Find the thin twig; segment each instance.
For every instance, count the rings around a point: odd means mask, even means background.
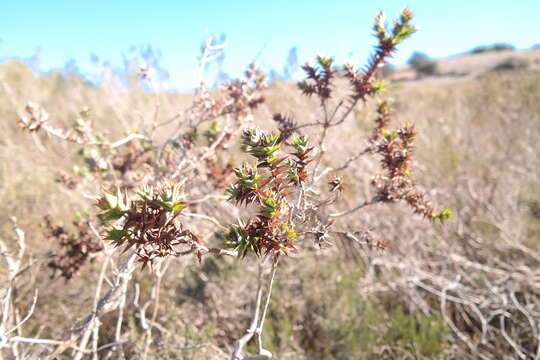
[[[247,330],[245,335],[238,340],[235,348],[232,355],[232,360],[241,360],[245,358],[241,355],[244,347],[250,341],[254,334],[257,328],[257,324],[259,320],[259,315],[262,297],[262,267],[261,263],[258,263],[258,273],[257,284],[256,301],[255,305],[254,312],[250,326]]]
[[[33,299],[32,304],[27,314],[24,319],[21,320],[16,326],[11,329],[7,331],[6,331],[4,335],[7,335],[12,332],[18,329],[32,316],[33,312],[34,312],[38,297],[38,291],[36,288],[35,290]]]
[[[101,267],[100,273],[96,287],[93,308],[93,312],[96,313],[99,300],[101,294],[101,290],[103,282],[105,275],[106,269],[108,265],[110,257],[107,255]],[[93,347],[94,355],[95,357],[97,352],[98,330],[99,326],[96,324],[93,329],[88,329],[85,333],[79,345],[79,349],[85,349],[90,336],[93,332],[94,338],[94,342]],[[83,353],[82,351],[79,351],[74,358],[74,360],[78,360],[82,359]],[[95,230],[92,225],[91,228]]]
[[[367,153],[368,153],[372,150],[370,148],[366,148],[357,154],[353,156],[351,156],[348,160],[344,162],[344,164],[336,168],[328,168],[323,171],[315,178],[314,182],[318,182],[322,177],[331,172],[336,172],[344,170],[348,168],[351,163]]]
[[[374,204],[378,202],[378,198],[377,197],[373,198],[374,199],[364,201],[364,202],[351,209],[338,213],[329,214],[328,217],[332,218],[345,216],[357,211],[367,206]]]
[[[255,334],[258,347],[258,351],[259,355],[267,356],[269,358],[273,355],[269,351],[262,348],[262,333],[270,301],[273,285],[274,280],[277,268],[278,261],[278,257],[275,257],[272,261],[272,265],[271,270],[270,277],[267,289],[267,296],[264,303],[263,307],[263,311],[261,315],[260,321]]]
[[[145,338],[145,347],[143,355],[143,359],[146,359],[147,357],[150,345],[152,342],[152,324],[156,322],[158,312],[160,297],[161,283],[162,279],[166,272],[171,262],[171,257],[165,261],[164,266],[158,265],[156,272],[156,280],[153,287],[152,292],[152,298],[154,301],[153,309],[150,326],[147,327]]]

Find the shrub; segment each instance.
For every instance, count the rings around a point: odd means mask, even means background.
[[[376,204],[402,203],[431,222],[448,220],[453,213],[446,209],[436,211],[426,193],[419,188],[412,166],[417,132],[413,124],[392,125],[392,101],[383,97],[377,105],[373,129],[357,153],[334,167],[328,167],[326,144],[329,133],[340,127],[359,106],[384,93],[386,82],[377,80],[375,71],[395,53],[398,45],[416,31],[411,22],[413,14],[406,8],[391,27],[387,28],[382,12],[375,20],[374,29],[378,44],[366,67],[362,71],[348,64],[338,68],[331,57],[320,56],[302,67],[307,79],[298,83],[298,90],[318,105],[321,114],[314,122],[301,124],[291,117],[278,112],[273,115],[274,130],[262,130],[252,125],[255,112],[265,101],[266,78],[255,64],[250,64],[243,79],[227,82],[220,91],[211,94],[202,80],[190,107],[169,118],[162,119],[159,92],[154,93],[154,108],[145,126],[113,141],[100,129],[94,128],[90,109],[83,109],[70,129],[56,125],[44,107],[29,102],[19,118],[19,127],[37,137],[43,133],[79,147],[79,165],[71,174],[63,173],[57,178],[70,189],[86,193],[90,188],[97,193],[97,213],[75,223],[79,234],[71,235],[63,227],[47,222],[51,238],[59,239],[64,254],[50,266],[68,281],[77,278],[77,272],[92,260],[100,260],[101,269],[93,305],[87,316],[66,341],[23,340],[19,337],[2,337],[4,342],[58,345],[47,358],[54,358],[76,343],[75,358],[81,358],[86,351],[98,357],[100,337],[100,316],[110,312],[117,312],[115,337],[104,347],[123,354],[121,334],[127,303],[128,286],[134,275],[136,261],[152,271],[151,290],[144,304],[138,286],[133,304],[141,323],[140,338],[136,341],[145,359],[152,345],[160,344],[157,331],[164,333],[157,324],[162,279],[173,259],[192,254],[199,263],[209,256],[235,257],[246,270],[252,257],[259,271],[248,332],[237,339],[232,359],[269,359],[272,355],[263,345],[261,337],[278,265],[292,253],[299,252],[309,239],[318,248],[326,247],[333,239],[343,239],[368,248],[384,250],[388,244],[363,227],[344,231],[335,227],[340,219]],[[342,175],[355,160],[371,155],[379,161],[379,171],[371,177],[372,193],[367,199],[342,211],[336,211],[332,205],[342,203],[342,192],[356,183],[346,184]],[[3,314],[8,314],[24,252],[24,233],[15,225],[20,245],[20,253],[14,258],[6,250],[10,272]],[[219,56],[222,47],[210,38],[203,47],[200,68],[203,73],[208,62]],[[157,89],[151,68],[141,67],[139,76],[149,84],[148,89]],[[17,329],[29,316],[20,322],[5,315],[0,329],[10,328],[7,334]],[[113,266],[118,255],[114,248],[128,254],[122,266]],[[163,139],[155,135],[157,130],[174,123]],[[345,83],[349,94],[341,96],[335,87]],[[248,343],[253,343],[256,357],[245,355]],[[100,291],[106,279],[111,288],[102,297]],[[239,151],[246,160],[236,167],[230,164],[239,158]],[[230,150],[235,141],[240,142],[240,150]],[[341,329],[331,329],[342,337],[348,337]],[[93,349],[87,350],[90,337]],[[109,266],[114,268],[107,277]]]
[[[394,65],[388,64],[386,64],[380,68],[379,71],[380,76],[384,79],[388,79],[392,77],[395,73],[396,70]]]
[[[514,46],[510,44],[500,43],[495,43],[497,44],[483,46],[479,46],[470,51],[471,54],[478,54],[492,52],[512,51],[516,50]]]
[[[426,54],[419,52],[415,52],[408,61],[412,68],[416,73],[418,78],[436,75],[438,72],[438,67],[437,62],[430,59]]]
[[[513,57],[509,57],[496,64],[496,65],[493,69],[493,71],[501,71],[516,70],[520,70],[527,69],[528,68],[530,64],[529,60],[523,58]]]

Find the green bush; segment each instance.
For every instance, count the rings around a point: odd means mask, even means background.
[[[411,352],[418,352],[422,355],[431,359],[441,354],[444,349],[445,339],[449,333],[449,329],[442,318],[435,316],[418,315],[406,314],[401,307],[397,307],[392,313],[390,319],[390,327],[387,333],[386,340],[388,343],[396,345],[399,344],[406,348],[410,348]]]
[[[335,259],[326,259],[323,263],[314,258],[306,258],[304,267],[298,275],[303,281],[298,284],[284,285],[280,283],[276,285],[271,311],[266,323],[266,340],[271,350],[280,358],[287,353],[294,353],[299,356],[294,359],[313,359],[317,360],[342,359],[380,359],[382,349],[393,349],[386,352],[387,357],[394,358],[399,355],[393,351],[403,351],[420,354],[429,358],[435,358],[443,353],[450,330],[439,316],[407,313],[395,301],[391,296],[380,296],[376,298],[367,298],[359,294],[359,279],[363,277],[363,267],[357,263]]]

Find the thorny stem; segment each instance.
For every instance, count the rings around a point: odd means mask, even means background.
[[[339,120],[333,123],[332,122],[341,106],[344,104],[342,100],[335,108],[331,117],[328,117],[328,113],[325,101],[322,102],[322,106],[324,111],[324,123],[320,124],[324,127],[319,143],[319,147],[320,151],[315,162],[313,173],[313,179],[319,178],[321,176],[317,177],[317,171],[322,158],[326,151],[324,144],[329,127],[337,126],[343,123],[358,103],[360,99],[365,100],[366,93],[362,95],[362,96],[353,100],[350,104],[348,108],[344,111]],[[389,55],[389,51],[387,50],[380,53],[377,53],[371,65],[362,78],[362,83],[368,84],[375,73],[379,65],[384,62],[385,57]]]

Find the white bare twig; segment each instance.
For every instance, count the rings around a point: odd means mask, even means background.
[[[238,340],[232,355],[232,360],[267,360],[272,358],[272,353],[262,347],[262,338],[261,336],[264,323],[270,300],[273,282],[274,280],[278,262],[277,258],[273,258],[266,291],[267,291],[264,304],[261,304],[262,296],[262,264],[259,264],[256,301],[254,313],[250,327],[247,330],[246,334]],[[254,336],[258,354],[253,356],[242,356],[243,349]]]

